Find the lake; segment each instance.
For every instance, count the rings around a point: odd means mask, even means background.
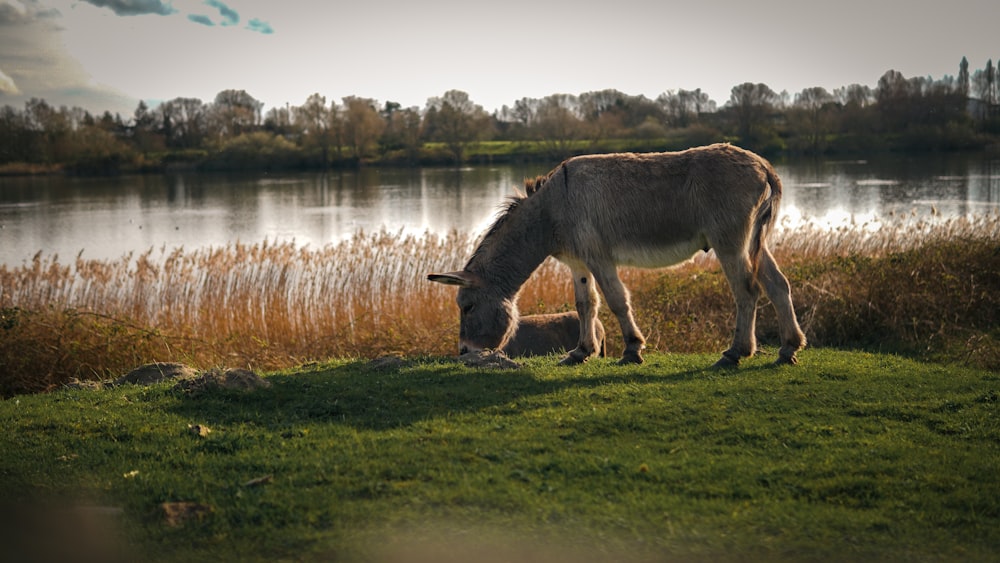
[[[525,178],[548,172],[552,164],[472,166],[459,168],[373,169],[344,172],[239,175],[211,174],[142,175],[105,178],[33,177],[0,177],[0,264],[21,265],[41,250],[46,257],[57,253],[63,263],[75,258],[112,259],[134,252],[160,248],[221,246],[234,242],[291,241],[314,248],[346,239],[361,229],[421,234],[428,231],[442,234],[454,229],[478,233],[488,225],[504,200]],[[839,160],[793,160],[775,163],[786,189],[780,214],[785,229],[804,222],[833,227],[853,223],[875,225],[890,214],[935,219],[993,212],[1000,210],[1000,158],[981,155],[929,155]]]

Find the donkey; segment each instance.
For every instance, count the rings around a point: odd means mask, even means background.
[[[509,339],[501,350],[510,357],[544,355],[557,352],[572,350],[579,341],[580,325],[578,313],[574,311],[561,313],[531,315],[519,317],[516,333]],[[597,318],[595,325],[597,344],[597,354],[602,357],[606,355],[605,332],[602,322]]]
[[[796,353],[807,343],[794,312],[789,284],[766,245],[777,216],[782,190],[781,182],[770,163],[754,153],[726,144],[716,144],[677,152],[636,154],[629,153],[579,156],[564,161],[547,175],[525,182],[526,193],[513,196],[483,237],[462,271],[427,275],[431,281],[460,286],[456,300],[460,310],[460,352],[503,348],[516,330],[518,319],[516,303],[521,286],[549,255],[570,267],[580,325],[579,343],[561,362],[565,364],[579,364],[597,353],[595,323],[599,302],[596,283],[620,323],[625,349],[620,363],[641,363],[645,340],[634,319],[629,294],[618,275],[616,266],[663,267],[687,260],[699,251],[715,250],[736,302],[736,325],[732,343],[714,367],[733,367],[756,352],[756,308],[762,287],[777,313],[781,344],[776,364],[796,364]]]

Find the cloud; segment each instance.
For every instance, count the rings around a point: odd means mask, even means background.
[[[234,10],[219,0],[205,0],[205,4],[218,9],[223,19],[223,21],[219,24],[223,26],[235,25],[239,23],[240,17],[238,13]]]
[[[274,31],[269,23],[255,18],[251,18],[248,22],[246,29],[264,34],[272,34]]]
[[[37,2],[30,0],[18,1],[0,0],[0,26],[7,25],[19,25],[41,20],[56,18],[61,15],[57,9],[53,8],[49,9],[42,6]]]
[[[0,71],[0,95],[11,95],[16,96],[20,94],[20,91],[17,87],[14,81],[1,70]]]
[[[216,24],[208,16],[200,14],[190,14],[186,17],[192,22],[211,27],[212,27]]]
[[[105,7],[110,9],[116,14],[120,16],[125,16],[146,15],[150,14],[166,16],[177,12],[171,5],[160,0],[83,0],[86,2],[98,7]]]
[[[0,24],[15,24],[22,23],[28,19],[27,11],[22,4],[14,4],[6,2],[0,2]]]
[[[220,0],[204,0],[203,4],[219,10],[220,19],[216,20],[209,16],[204,14],[189,14],[188,19],[193,22],[207,26],[213,26],[218,25],[224,27],[237,25],[240,21],[240,16],[238,12],[231,8]],[[253,23],[249,23],[247,28],[257,31],[266,32],[255,28]],[[265,23],[263,25],[270,29],[270,26]],[[259,20],[251,20],[260,22]]]

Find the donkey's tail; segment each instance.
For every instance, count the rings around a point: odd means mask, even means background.
[[[757,211],[753,228],[753,237],[750,249],[750,255],[755,277],[761,253],[765,249],[767,241],[774,229],[779,209],[782,192],[782,184],[772,165],[764,161],[767,183],[761,197],[761,201]]]

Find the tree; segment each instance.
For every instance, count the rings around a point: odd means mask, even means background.
[[[71,125],[67,117],[65,109],[57,110],[42,99],[32,98],[25,104],[25,123],[31,141],[33,154],[37,155],[36,159],[43,163],[52,164],[66,161],[70,150],[70,141]]]
[[[8,105],[0,108],[0,164],[10,162],[30,162],[32,153],[31,149],[31,135],[23,114],[12,107]]]
[[[534,132],[532,128],[537,119],[537,112],[541,101],[533,98],[522,98],[515,102],[513,108],[505,105],[498,111],[495,117],[498,132],[504,139],[513,140],[525,140],[534,137]]]
[[[914,94],[919,94],[918,83],[907,80],[899,71],[889,70],[880,77],[875,91],[876,107],[878,112],[882,117],[882,125],[885,131],[896,131],[903,130],[913,123],[915,111],[913,102]]]
[[[555,94],[542,99],[538,107],[534,124],[532,128],[538,140],[548,145],[550,151],[555,156],[564,156],[569,152],[573,141],[583,138],[584,134],[583,123],[579,116],[579,105],[576,97],[568,94]]]
[[[194,148],[200,146],[207,132],[207,108],[200,99],[179,97],[163,103],[156,109],[164,115],[164,120],[169,119],[171,124],[170,132],[165,136],[168,146],[179,148]]]
[[[286,137],[298,135],[299,129],[293,117],[293,109],[286,103],[285,107],[274,106],[265,114],[263,125],[264,129],[275,135]]]
[[[972,77],[972,81],[974,85],[974,91],[982,102],[988,106],[993,105],[997,103],[997,72],[994,66],[991,58],[984,69],[976,71]]]
[[[957,81],[957,92],[964,97],[968,97],[970,90],[970,78],[967,59],[963,55],[960,65],[959,73]]]
[[[412,163],[416,163],[419,157],[419,150],[421,146],[422,120],[420,110],[416,107],[402,108],[400,104],[393,102],[386,102],[382,112],[382,116],[386,123],[382,139],[382,144],[385,150],[404,150],[408,160]]]
[[[663,110],[668,125],[678,128],[686,128],[698,121],[700,115],[704,112],[715,112],[715,103],[700,88],[692,91],[681,89],[675,92],[671,89],[657,97],[657,102]]]
[[[473,103],[466,92],[451,89],[442,96],[428,99],[425,117],[427,129],[432,138],[445,143],[457,163],[464,161],[464,152],[468,144],[484,139],[487,135],[491,124],[490,117],[481,106]]]
[[[773,90],[763,83],[755,83],[746,82],[732,88],[729,102],[729,106],[736,117],[738,134],[746,142],[752,144],[756,143],[763,139],[766,128],[767,120],[772,112],[775,104],[779,101],[779,96]]]
[[[315,93],[308,97],[303,105],[294,109],[295,122],[302,128],[305,143],[319,148],[322,166],[326,168],[329,164],[329,151],[332,140],[331,121],[331,108],[327,107],[326,97]]]
[[[211,114],[216,133],[221,136],[237,136],[244,133],[253,131],[260,124],[263,104],[243,90],[233,90],[229,89],[218,93],[211,107]]]
[[[805,89],[795,96],[795,100],[790,117],[799,127],[811,152],[815,154],[821,153],[822,145],[829,130],[829,116],[832,106],[835,102],[835,98],[823,87],[813,87]]]
[[[378,112],[376,102],[372,99],[350,96],[342,98],[344,107],[344,136],[353,156],[359,164],[376,148],[378,140],[385,126],[385,122],[381,118]]]
[[[836,89],[834,93],[835,98],[844,106],[855,106],[859,108],[865,108],[871,105],[874,100],[873,94],[869,86],[857,84],[852,84],[848,86]]]
[[[148,107],[144,101],[140,100],[135,111],[131,130],[134,146],[144,155],[150,152],[161,150],[164,148],[164,139],[157,131],[157,120],[155,115],[149,111]],[[169,118],[164,121],[169,124]],[[168,129],[173,125],[168,125]],[[168,136],[171,133],[167,131]]]
[[[73,136],[73,150],[67,162],[76,173],[97,174],[108,174],[117,171],[123,163],[131,159],[132,150],[110,132],[98,126],[84,125],[75,130]]]
[[[587,92],[579,95],[580,111],[583,118],[589,126],[592,140],[597,141],[607,138],[621,137],[625,128],[625,111],[628,95],[614,89],[604,89],[606,90]]]

